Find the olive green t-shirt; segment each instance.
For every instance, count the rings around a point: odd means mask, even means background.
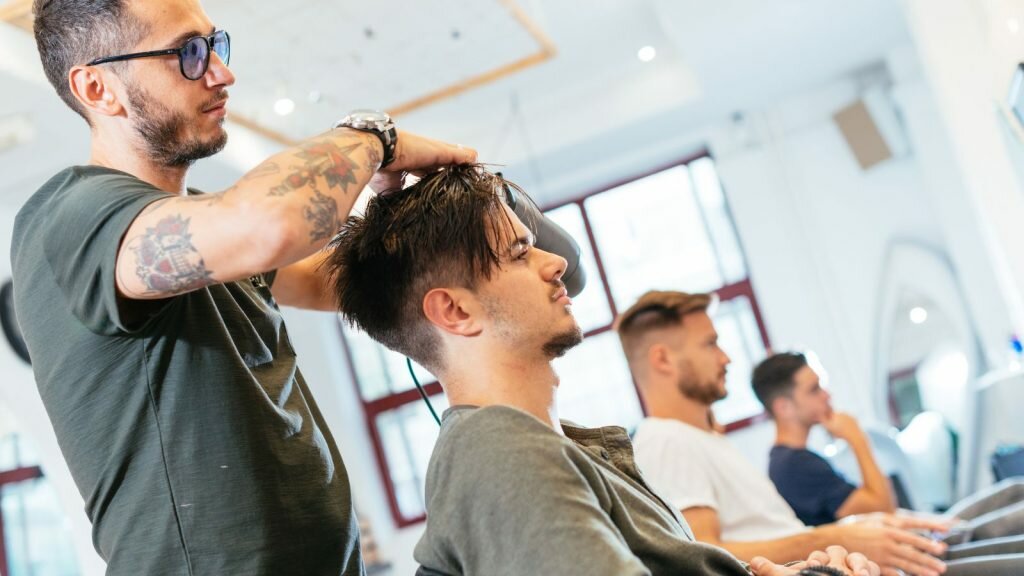
[[[745,565],[720,548],[696,542],[686,521],[648,486],[636,464],[630,439],[622,427],[584,428],[562,421],[564,437],[528,413],[509,406],[455,406],[446,411],[428,469],[426,483],[427,526],[413,556],[421,565],[418,576],[586,575],[591,576],[750,576]]]
[[[168,299],[144,303],[146,313],[131,321],[121,317],[115,283],[115,262],[121,238],[143,207],[168,195],[124,172],[80,165],[60,172],[31,197],[16,218],[12,247],[16,311],[29,348],[38,389],[93,526],[94,543],[112,575],[253,576],[268,575],[358,575],[363,573],[346,471],[337,448],[300,372],[280,313],[270,291],[273,272],[242,281],[214,285]]]

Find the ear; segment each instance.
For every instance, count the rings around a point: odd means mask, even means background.
[[[649,347],[647,353],[647,360],[649,368],[655,373],[670,374],[676,370],[676,365],[672,357],[670,349],[665,344],[657,343]]]
[[[124,108],[115,89],[119,84],[114,75],[92,66],[75,66],[69,72],[68,81],[73,95],[90,114],[101,116],[115,116],[123,113]]]
[[[784,396],[778,396],[771,401],[771,413],[776,420],[783,419],[789,419],[793,417],[795,409],[795,405],[791,398]]]
[[[477,336],[482,330],[478,315],[473,313],[473,300],[467,291],[457,289],[438,288],[428,291],[423,300],[423,312],[429,321],[443,331],[450,334],[462,336]]]

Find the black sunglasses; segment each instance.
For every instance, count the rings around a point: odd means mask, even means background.
[[[190,38],[179,48],[144,52],[98,58],[88,63],[89,66],[132,59],[171,55],[177,55],[179,59],[180,69],[183,76],[190,80],[198,80],[204,76],[208,69],[211,53],[216,53],[226,66],[230,62],[230,36],[225,30],[219,30],[208,36],[198,36]]]

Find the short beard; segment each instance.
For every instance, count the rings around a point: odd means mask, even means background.
[[[706,383],[697,385],[685,383],[681,381],[678,385],[678,389],[684,396],[701,404],[709,406],[727,396],[727,392],[720,391],[716,382],[708,384]]]
[[[571,349],[583,342],[583,333],[578,325],[574,325],[573,329],[564,332],[555,336],[542,346],[542,351],[548,358],[553,359],[561,357]]]
[[[181,113],[176,113],[151,98],[135,85],[128,85],[127,90],[128,99],[136,114],[135,130],[144,143],[151,158],[162,166],[173,168],[187,167],[199,160],[213,155],[221,151],[227,143],[227,134],[224,130],[214,139],[206,142],[196,139],[182,140],[179,135],[188,123],[188,119]]]

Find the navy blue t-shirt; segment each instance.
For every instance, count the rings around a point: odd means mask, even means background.
[[[851,484],[842,476],[821,456],[808,450],[776,445],[770,450],[769,475],[778,491],[793,509],[800,520],[809,526],[816,526],[836,521],[836,512],[857,487]]]

